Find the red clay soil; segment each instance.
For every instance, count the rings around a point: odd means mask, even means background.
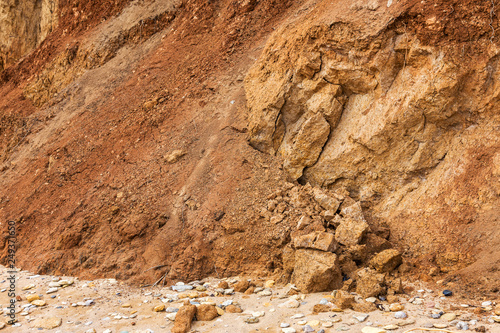
[[[99,22],[119,12],[130,1],[61,2],[60,26],[36,50],[3,73],[0,85],[0,141],[2,173],[0,196],[0,221],[17,221],[18,242],[17,262],[20,267],[46,274],[75,274],[85,278],[108,276],[148,285],[166,275],[166,281],[191,280],[207,276],[225,276],[243,273],[264,275],[278,272],[281,264],[281,248],[290,235],[279,227],[263,222],[258,213],[260,208],[265,207],[266,197],[287,183],[278,158],[257,152],[246,141],[245,101],[242,80],[248,68],[258,56],[266,39],[275,28],[306,1],[277,0],[215,1],[188,0],[183,2],[179,12],[158,47],[144,56],[135,67],[118,78],[112,91],[96,91],[97,102],[84,105],[81,112],[67,123],[57,125],[43,144],[34,141],[30,135],[51,126],[58,107],[37,109],[22,96],[22,89],[30,78],[67,46],[93,32]],[[397,28],[415,32],[424,43],[434,44],[455,41],[472,53],[480,43],[489,42],[493,31],[489,23],[492,16],[497,27],[496,11],[490,15],[490,2],[462,1],[428,1],[422,4],[420,0],[397,4],[407,11],[392,23]],[[177,163],[167,163],[164,156],[175,149],[183,149],[187,152]],[[430,31],[425,23],[434,16],[440,22],[438,31]],[[4,265],[6,250],[5,241],[1,245]],[[482,265],[475,272],[486,271]]]

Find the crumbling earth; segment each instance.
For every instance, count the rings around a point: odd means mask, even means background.
[[[500,290],[499,164],[498,63],[496,2],[452,1],[260,1],[140,0],[73,4],[60,0],[58,25],[33,51],[0,72],[0,223],[15,222],[17,230],[17,265],[40,274],[75,275],[85,279],[114,278],[140,286],[238,275],[267,276],[282,284],[293,282],[301,292],[331,291],[344,285],[366,298],[398,294],[401,278],[453,284],[455,291],[495,298]],[[2,238],[2,258],[6,265],[7,241]]]

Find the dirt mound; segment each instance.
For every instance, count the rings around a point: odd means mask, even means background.
[[[145,284],[241,274],[275,275],[284,281],[296,275],[289,256],[305,261],[312,256],[319,263],[339,260],[340,272],[334,272],[333,285],[340,276],[363,277],[353,272],[367,265],[384,268],[398,258],[387,253],[371,262],[373,256],[391,246],[386,239],[403,253],[402,273],[415,273],[426,279],[454,281],[461,275],[477,289],[477,282],[466,277],[482,273],[484,288],[497,293],[500,281],[494,275],[500,264],[498,238],[498,111],[496,12],[487,2],[466,7],[463,2],[377,1],[241,1],[159,0],[79,3],[59,2],[59,25],[31,54],[2,72],[0,110],[1,128],[0,219],[17,221],[19,245],[17,257],[20,266],[48,274],[75,274],[91,278],[103,275]],[[347,219],[343,213],[314,204],[294,208],[285,201],[288,191],[311,191],[306,183],[322,188],[359,203],[364,223],[342,227],[346,221],[328,226],[333,219]],[[299,220],[306,214],[319,229],[298,229]],[[333,250],[332,234],[343,245]],[[279,189],[282,199],[268,198]],[[373,244],[384,245],[378,249],[365,250]]]

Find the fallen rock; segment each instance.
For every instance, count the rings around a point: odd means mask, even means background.
[[[330,306],[323,304],[315,304],[312,311],[314,315],[315,314],[325,312],[329,312],[331,310],[331,306]]]
[[[384,274],[380,274],[370,269],[366,268],[358,271],[358,277],[356,283],[356,292],[364,298],[375,297],[385,293],[386,289],[384,285],[385,283],[385,278]]]
[[[355,303],[355,297],[348,292],[346,291],[340,290],[335,294],[334,303],[336,305],[342,309],[348,309],[352,308]]]
[[[341,201],[328,195],[322,190],[318,188],[314,188],[313,191],[314,200],[322,207],[326,210],[328,211],[335,212],[337,211],[341,203]]]
[[[196,316],[197,320],[202,321],[210,321],[218,317],[218,313],[216,307],[212,305],[205,304],[201,304],[197,309]]]
[[[229,287],[229,285],[227,281],[220,281],[218,285],[218,288],[224,289],[228,289]]]
[[[337,255],[333,253],[309,249],[298,249],[295,254],[295,267],[292,276],[292,283],[296,285],[302,292],[318,292],[336,289],[340,288],[342,285],[342,278],[338,264]]]
[[[333,252],[337,249],[338,245],[335,239],[333,234],[325,232],[318,231],[305,235],[294,238],[294,245],[296,249],[303,248],[317,249],[317,250]]]
[[[241,313],[244,311],[241,308],[241,307],[234,305],[229,305],[227,306],[226,306],[225,310],[227,311],[225,312],[232,313]]]
[[[401,254],[398,250],[394,249],[388,249],[381,252],[376,255],[370,260],[369,265],[375,269],[380,272],[391,272],[402,263],[402,259]]]
[[[32,326],[36,328],[49,329],[53,329],[59,327],[62,323],[62,318],[51,317],[49,318],[36,319]]]
[[[370,302],[363,301],[359,303],[354,303],[352,307],[354,311],[359,312],[372,312],[377,310],[378,309],[376,305],[375,304]]]
[[[197,309],[195,305],[183,305],[177,313],[175,317],[174,326],[171,331],[174,333],[186,333],[190,330],[192,321],[195,315],[196,315]]]
[[[353,246],[359,244],[363,237],[365,235],[369,228],[368,224],[364,220],[360,221],[348,217],[343,219],[339,226],[337,227],[335,235],[335,239],[341,244],[348,246]]]
[[[244,292],[250,287],[250,283],[245,279],[243,279],[239,281],[233,286],[233,289],[237,292]]]

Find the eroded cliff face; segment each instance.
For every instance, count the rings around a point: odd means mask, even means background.
[[[251,145],[263,152],[282,156],[284,168],[292,179],[335,190],[344,190],[369,208],[372,224],[389,224],[393,231],[393,239],[414,250],[414,255],[435,257],[444,270],[461,268],[474,260],[466,254],[482,236],[468,232],[480,219],[493,234],[485,237],[493,243],[498,235],[498,221],[490,218],[499,208],[498,166],[499,128],[498,46],[489,38],[492,32],[483,31],[483,38],[461,42],[453,36],[430,42],[428,32],[439,35],[446,29],[456,28],[437,13],[413,9],[414,16],[406,14],[399,17],[395,13],[400,9],[373,2],[367,5],[360,2],[350,6],[344,14],[328,18],[310,15],[307,19],[284,26],[272,35],[260,58],[251,69],[245,81],[249,119],[249,140]],[[490,23],[490,17],[477,15],[482,30]]]
[[[14,63],[24,55],[38,46],[57,25],[58,21],[58,0],[26,1],[7,0],[0,3],[0,70]]]
[[[338,287],[342,275],[355,279],[379,255],[393,254],[403,273],[441,272],[432,279],[451,279],[458,270],[483,277],[489,291],[500,286],[493,273],[500,268],[499,195],[498,36],[498,21],[490,3],[449,0],[437,4],[418,1],[281,1],[124,0],[112,2],[60,2],[59,26],[42,44],[21,61],[6,69],[0,78],[0,219],[16,221],[19,235],[18,262],[24,268],[43,273],[74,274],[87,277],[110,276],[139,283],[243,274],[270,275],[312,288],[305,280],[331,278],[324,288]],[[305,264],[316,263],[314,275]],[[393,290],[388,279],[380,287]],[[468,280],[477,289],[476,278]]]

